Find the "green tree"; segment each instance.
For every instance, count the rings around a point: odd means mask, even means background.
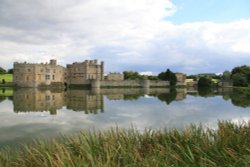
[[[230,72],[226,70],[226,71],[223,72],[222,79],[225,81],[230,81],[231,79],[231,72]]]
[[[0,74],[6,74],[7,73],[6,70],[1,67],[0,68]]]
[[[212,85],[212,80],[210,78],[206,77],[200,77],[199,81],[198,82],[198,87],[211,87]]]
[[[168,69],[167,68],[166,72],[161,72],[158,76],[159,79],[169,81],[171,86],[175,86],[177,82],[177,79],[175,73],[174,73]]]
[[[8,70],[8,74],[13,74],[13,68],[12,68]]]
[[[143,78],[138,72],[132,71],[124,71],[123,73],[124,75],[124,79],[127,80],[134,80],[143,79]]]
[[[236,86],[240,86],[244,87],[248,86],[247,76],[243,75],[245,74],[240,73],[236,73],[232,75],[233,85]]]
[[[238,74],[242,74],[242,76],[244,76],[247,80],[248,83],[250,83],[250,66],[242,65],[244,66],[235,67],[232,71],[232,78],[233,76],[233,75]]]

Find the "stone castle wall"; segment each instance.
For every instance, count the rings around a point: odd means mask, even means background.
[[[98,64],[97,60],[86,60],[86,61],[79,63],[68,64],[67,67],[67,84],[72,85],[78,85],[82,84],[83,85],[90,84],[90,80],[103,80],[104,78],[103,72],[104,70],[104,63]]]
[[[94,88],[109,87],[141,87],[145,88],[154,87],[165,87],[169,86],[169,81],[147,80],[123,80],[124,78],[123,74],[116,73],[112,73],[107,76],[107,80],[104,80],[104,62],[98,63],[97,60],[87,60],[83,62],[77,62],[72,64],[68,64],[66,68],[56,64],[56,60],[50,60],[49,63],[34,64],[28,63],[14,63],[14,77],[13,81],[15,86],[22,87],[38,87],[45,86],[64,87],[64,85],[77,85],[86,85],[90,86]],[[185,86],[185,82],[182,81],[186,79],[185,78],[185,74],[177,73],[178,80],[182,80],[177,83],[177,86]]]
[[[169,86],[169,82],[167,81],[157,81],[141,80],[124,80],[122,81],[100,81],[100,87],[165,87]]]
[[[15,86],[22,87],[32,87],[47,86],[54,85],[58,86],[60,85],[62,86],[65,80],[64,74],[65,72],[65,68],[61,66],[57,65],[55,60],[51,60],[50,63],[42,64],[44,63],[39,64],[23,63],[14,63],[13,82]]]
[[[109,73],[107,76],[107,80],[110,81],[120,81],[124,80],[124,75],[120,73]]]

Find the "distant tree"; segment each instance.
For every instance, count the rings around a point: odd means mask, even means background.
[[[158,76],[148,76],[147,79],[150,80],[158,80]]]
[[[216,75],[211,77],[214,79],[220,79],[218,80],[222,79],[222,76],[221,75]]]
[[[2,84],[5,84],[6,83],[5,79],[2,79]]]
[[[6,70],[1,67],[0,68],[0,74],[6,74],[7,73]]]
[[[222,79],[225,81],[230,81],[231,79],[231,72],[230,72],[226,70],[226,71],[223,72]]]
[[[124,75],[124,79],[127,80],[134,80],[143,79],[143,78],[138,72],[132,71],[124,71],[123,73]]]
[[[189,75],[188,77],[187,75],[187,79],[194,79],[192,80],[196,81],[198,80],[198,76],[196,75]]]
[[[247,78],[244,74],[240,73],[236,73],[232,75],[233,85],[236,86],[240,86],[244,87],[248,86],[248,83]]]
[[[198,87],[211,87],[212,86],[212,82],[211,78],[205,77],[200,77],[198,81]]]
[[[13,74],[13,68],[8,70],[8,74]]]
[[[234,86],[241,86],[243,87],[248,86],[249,82],[250,84],[250,66],[242,65],[244,66],[239,66],[234,68],[231,73],[231,76],[233,83]]]
[[[169,81],[171,86],[172,86],[176,85],[177,81],[177,79],[175,73],[174,73],[168,69],[167,68],[166,72],[161,72],[158,76],[159,79]]]

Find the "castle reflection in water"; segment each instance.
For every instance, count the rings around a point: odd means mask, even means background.
[[[27,89],[14,89],[13,96],[14,112],[18,113],[23,112],[50,112],[51,115],[56,115],[58,110],[64,107],[70,110],[78,112],[83,112],[87,114],[91,113],[95,114],[99,113],[104,112],[104,96],[106,96],[108,100],[135,100],[143,96],[148,95],[158,97],[159,100],[164,101],[168,104],[174,100],[183,100],[186,96],[186,89],[167,89],[163,88],[145,89],[133,88],[135,89],[103,89],[81,90],[75,90],[73,89],[65,91],[61,90],[49,90]]]

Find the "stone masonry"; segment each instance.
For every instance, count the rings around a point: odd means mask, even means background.
[[[14,86],[21,87],[30,87],[51,86],[63,86],[63,85],[65,81],[64,74],[65,76],[65,68],[57,64],[56,60],[50,60],[50,62],[48,63],[42,63],[38,64],[30,63],[23,62],[25,63],[19,63],[15,62],[13,70],[14,70],[13,76],[13,80]]]

